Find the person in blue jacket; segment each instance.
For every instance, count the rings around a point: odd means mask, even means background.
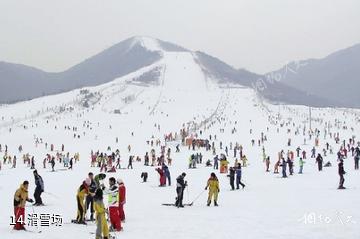
[[[169,187],[170,185],[171,187],[171,177],[169,169],[167,165],[163,164],[162,167],[163,170],[167,179]]]
[[[242,170],[241,163],[238,163],[236,169],[235,168],[236,178],[236,189],[239,189],[239,185],[243,186],[242,187],[243,190],[245,186],[245,184],[241,182],[242,174]]]

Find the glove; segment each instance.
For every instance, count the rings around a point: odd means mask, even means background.
[[[31,203],[35,202],[32,200],[34,199],[32,199],[27,200]]]

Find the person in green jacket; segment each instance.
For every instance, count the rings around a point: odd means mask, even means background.
[[[302,174],[303,172],[303,167],[305,162],[300,156],[299,163],[299,174]]]
[[[94,177],[95,185],[96,183],[96,188],[102,188],[103,190],[103,185],[100,185],[100,181],[104,180],[106,177],[106,175],[102,173],[98,174]]]

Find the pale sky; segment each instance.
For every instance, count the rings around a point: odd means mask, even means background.
[[[0,0],[0,61],[20,63],[36,67],[46,71],[62,71],[103,50],[127,38],[134,36],[149,36],[172,42],[192,50],[200,50],[219,58],[237,68],[245,68],[258,74],[278,69],[290,61],[311,58],[321,58],[337,50],[360,43],[360,0],[224,0],[220,1],[210,0],[49,0]]]

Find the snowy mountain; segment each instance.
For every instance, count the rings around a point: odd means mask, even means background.
[[[268,82],[259,89],[259,79],[263,82],[263,76],[244,70],[237,70],[229,65],[216,58],[201,52],[192,52],[184,48],[171,43],[147,37],[133,37],[117,44],[102,52],[63,72],[55,73],[44,72],[37,69],[15,64],[5,63],[0,63],[0,74],[2,85],[0,92],[0,103],[8,103],[31,99],[45,95],[59,93],[88,86],[95,86],[112,81],[117,78],[133,73],[140,69],[150,66],[156,66],[160,60],[165,60],[165,53],[187,54],[189,63],[194,64],[194,67],[199,67],[205,76],[204,79],[210,79],[224,87],[234,86],[255,88],[259,94],[275,103],[285,103],[318,106],[328,106],[332,105],[331,100],[325,100],[320,97],[316,97],[276,81]],[[149,83],[157,79],[162,77],[162,70],[158,67],[153,67],[141,76],[136,80]],[[196,75],[190,75],[186,77],[195,79]],[[184,82],[180,81],[173,84],[181,84]],[[163,61],[163,66],[169,64]]]
[[[360,96],[359,91],[360,83],[360,44],[358,44],[353,46],[336,52],[322,59],[312,59],[290,63],[274,73],[281,75],[281,82],[298,90],[309,93],[330,101],[335,102],[335,106],[351,107],[360,108]]]
[[[86,86],[96,86],[114,80],[114,79],[130,73],[159,60],[162,57],[156,49],[150,49],[144,45],[145,39],[135,37],[119,43],[67,70],[63,72],[55,73],[44,72],[37,69],[15,64],[5,63],[0,63],[0,77],[1,81],[0,96],[0,103],[15,102],[34,98],[45,95],[64,92],[74,89]],[[164,46],[170,49],[176,49],[176,46],[168,43],[163,43]]]
[[[353,159],[347,158],[345,165],[347,190],[338,190],[337,152],[341,146],[335,139],[337,134],[341,142],[353,137],[358,141],[356,133],[360,131],[360,110],[346,109],[312,108],[312,130],[309,129],[309,107],[288,105],[275,105],[263,100],[250,86],[252,74],[245,71],[238,71],[214,58],[148,38],[139,38],[129,41],[126,49],[136,48],[158,58],[150,63],[106,83],[7,105],[0,105],[0,157],[2,165],[0,172],[0,193],[2,197],[0,223],[1,238],[18,239],[29,238],[40,239],[72,237],[79,238],[95,238],[96,223],[88,222],[87,226],[71,223],[76,218],[78,203],[75,196],[82,182],[86,179],[89,172],[99,174],[101,168],[91,165],[91,152],[102,152],[109,155],[119,148],[121,168],[114,172],[107,172],[107,177],[103,182],[108,189],[109,177],[122,178],[127,188],[127,194],[125,207],[126,221],[121,232],[110,232],[114,238],[175,238],[232,238],[240,232],[246,238],[315,238],[324,239],[336,237],[341,232],[341,238],[359,238],[358,221],[360,213],[357,209],[359,172],[353,168]],[[22,157],[27,154],[35,159],[35,167],[44,180],[45,188],[42,198],[45,206],[35,207],[28,203],[25,208],[27,214],[57,214],[63,219],[63,226],[26,225],[28,231],[13,231],[9,219],[14,213],[13,202],[14,192],[24,180],[29,180],[29,197],[33,198],[34,184],[33,172]],[[226,154],[225,146],[229,149],[227,158],[230,167],[239,161],[239,149],[234,157],[233,147],[238,143],[247,159],[242,169],[242,180],[246,187],[238,190],[230,190],[229,177],[217,169],[205,166],[206,160],[215,163],[213,151],[201,147],[191,148],[181,142],[180,129],[188,132],[187,138],[209,139],[217,155]],[[144,165],[144,155],[154,150],[156,157],[160,157],[162,148],[170,149],[172,162],[169,166],[172,179],[171,186],[159,187],[159,176],[154,167]],[[299,157],[294,157],[294,174],[281,178],[281,169],[276,164],[280,152],[295,152],[298,146],[308,154],[303,174],[299,174]],[[189,183],[184,194],[184,203],[194,203],[191,207],[180,208],[163,206],[162,203],[174,203],[176,195],[176,177],[186,171],[186,179]],[[206,206],[208,192],[204,190],[211,172],[217,173],[220,186],[219,207]],[[59,158],[69,153],[70,157],[79,152],[80,158],[70,170],[63,161],[57,160],[53,170],[46,160],[47,154]],[[332,166],[318,171],[315,159],[309,157],[314,146],[319,153],[327,152],[323,163],[331,162]],[[197,152],[203,155],[202,163],[197,164],[195,168],[189,168],[189,157]],[[5,155],[17,156],[17,165],[3,161]],[[265,170],[264,155],[271,157],[270,173]],[[133,169],[127,168],[130,156],[140,157],[141,162],[133,161]],[[149,176],[147,183],[141,183],[141,172],[147,172]],[[73,69],[81,69],[94,63],[93,59]],[[104,204],[108,207],[108,195],[104,195]],[[165,136],[171,135],[175,138],[165,142]],[[103,58],[111,59],[109,51]],[[317,135],[311,133],[315,129],[319,130]],[[272,173],[277,167],[280,174]],[[159,145],[149,143],[159,140]],[[331,150],[326,152],[327,142]],[[178,144],[181,152],[175,152]],[[86,219],[90,216],[87,210]]]

